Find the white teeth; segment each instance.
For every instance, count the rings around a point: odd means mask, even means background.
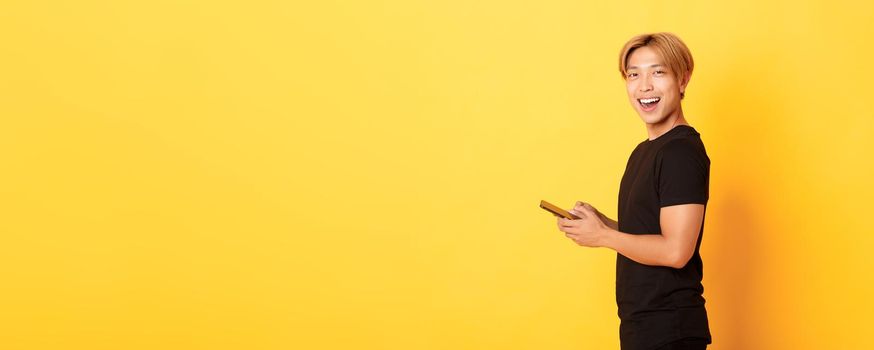
[[[660,98],[656,97],[655,98],[639,99],[640,102],[643,103],[647,104],[656,102],[660,100]]]

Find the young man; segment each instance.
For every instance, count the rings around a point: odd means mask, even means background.
[[[620,185],[618,204],[618,222],[607,217],[587,203],[578,202],[571,211],[582,218],[578,220],[558,219],[558,227],[566,236],[582,246],[611,248],[617,252],[616,277],[616,297],[620,321],[620,342],[622,350],[705,349],[711,341],[702,283],[703,267],[699,251],[702,238],[706,204],[709,197],[709,159],[699,133],[686,122],[681,105],[693,68],[691,52],[678,37],[669,33],[655,33],[636,36],[626,43],[621,52],[619,69],[625,79],[629,101],[645,124],[649,136],[632,151]]]

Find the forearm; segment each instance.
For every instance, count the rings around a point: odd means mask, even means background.
[[[641,264],[647,265],[676,267],[678,264],[676,257],[676,250],[663,235],[657,234],[651,234],[635,235],[621,232],[615,229],[610,228],[604,230],[602,237],[602,246],[612,249],[626,257]]]
[[[610,229],[618,231],[619,230],[617,221],[611,219],[600,213],[599,214],[599,215],[604,224],[608,226]]]

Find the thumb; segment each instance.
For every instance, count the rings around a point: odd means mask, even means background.
[[[578,201],[577,204],[574,209],[579,212],[585,213],[586,214],[590,214],[594,215],[596,211],[592,206],[587,203]]]

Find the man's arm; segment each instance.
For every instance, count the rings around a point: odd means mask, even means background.
[[[637,235],[620,232],[609,223],[609,219],[604,221],[606,226],[601,235],[601,245],[612,249],[634,261],[647,265],[668,266],[674,268],[682,268],[693,255],[703,220],[705,206],[702,204],[683,204],[660,208],[660,222],[661,234],[651,234]]]

